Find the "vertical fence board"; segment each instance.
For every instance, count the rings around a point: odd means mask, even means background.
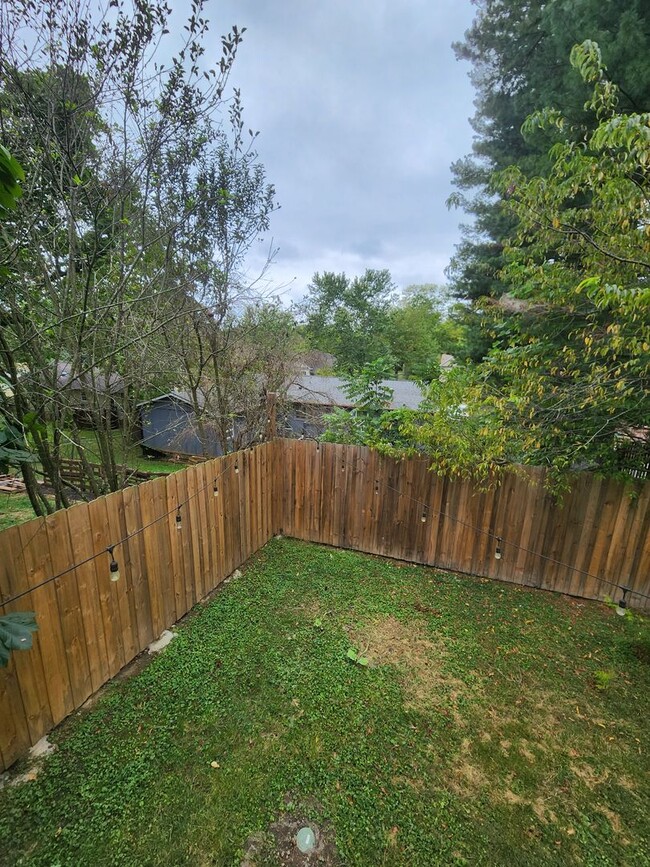
[[[31,652],[14,652],[8,666],[0,670],[0,758],[5,767],[9,765],[34,743],[53,722],[48,701],[39,640],[36,632]],[[18,528],[13,527],[0,534],[0,595],[6,600],[26,592],[29,587],[18,535]],[[28,593],[19,599],[0,606],[0,613],[34,609],[32,594]]]
[[[227,550],[227,543],[225,529],[224,505],[225,503],[223,477],[224,469],[226,465],[223,458],[219,460],[215,473],[217,480],[218,493],[216,497],[213,496],[214,504],[214,520],[216,535],[216,543],[217,547],[216,560],[217,567],[216,577],[217,583],[221,582],[228,574]]]
[[[163,577],[161,565],[160,543],[163,533],[161,533],[163,520],[157,508],[157,500],[153,487],[154,483],[150,482],[139,486],[140,498],[140,507],[143,526],[142,538],[146,567],[146,571],[151,612],[153,634],[156,639],[168,624],[165,621],[163,603]],[[182,522],[188,523],[187,510],[181,510]],[[168,505],[171,510],[175,504],[172,503]]]
[[[110,557],[107,551],[108,546],[115,544],[118,540],[111,533],[106,502],[107,497],[102,497],[88,504],[92,543],[92,549],[96,556],[92,563],[95,570],[95,579],[98,592],[99,604],[104,631],[109,669],[109,677],[113,676],[129,661],[124,654],[123,639],[115,589],[110,579]],[[121,552],[117,548],[115,553],[116,559]]]
[[[174,605],[176,621],[184,616],[188,610],[185,576],[183,543],[187,538],[187,534],[175,530],[175,517],[173,511],[168,517],[166,522],[170,548]],[[168,476],[166,480],[166,497],[167,503],[179,502],[184,499],[179,492],[179,477],[182,473],[176,473]]]
[[[81,608],[77,577],[73,570],[54,583],[57,588],[57,598],[62,636],[65,649],[72,696],[75,708],[80,706],[93,691],[90,673],[87,645]],[[47,517],[45,523],[52,574],[58,574],[68,569],[70,565],[75,562],[75,555],[70,538],[67,511],[61,510]]]
[[[123,650],[124,664],[128,663],[141,649],[139,645],[135,607],[129,579],[130,565],[129,543],[126,539],[127,533],[123,499],[121,490],[111,496],[105,498],[106,511],[108,522],[108,529],[112,544],[120,540],[125,540],[115,548],[114,555],[120,571],[120,579],[115,582],[109,581],[112,604],[117,613],[120,629]],[[162,479],[154,483],[158,486],[166,480]],[[111,560],[107,554],[107,561]]]
[[[43,665],[50,707],[54,723],[59,722],[74,709],[74,704],[68,669],[67,657],[60,622],[57,595],[57,585],[62,581],[76,580],[73,572],[32,591],[32,603],[38,614],[39,634]],[[51,567],[45,522],[45,518],[18,526],[18,530],[28,582],[32,588],[55,575]]]
[[[140,531],[144,523],[142,519],[140,504],[140,489],[136,487],[129,487],[123,491],[124,514],[126,531],[130,537],[128,543],[128,566],[127,573],[129,584],[129,591],[133,597],[139,650],[142,651],[155,638],[143,535]]]
[[[194,469],[196,480],[196,496],[192,504],[195,523],[189,528],[189,532],[194,533],[198,531],[200,535],[202,556],[202,599],[212,590],[212,575],[211,564],[212,558],[211,531],[208,521],[208,511],[206,502],[207,490],[210,479],[206,479],[205,464],[199,464]]]

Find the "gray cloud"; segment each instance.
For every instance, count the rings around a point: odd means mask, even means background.
[[[465,65],[455,61],[450,42],[461,38],[476,11],[468,0],[327,0],[318,4],[295,0],[264,4],[256,0],[222,0],[212,13],[213,33],[224,31],[234,23],[247,28],[230,82],[241,89],[247,125],[261,132],[256,147],[282,207],[272,219],[272,235],[279,252],[269,276],[269,288],[279,289],[292,281],[285,295],[299,299],[315,270],[333,270],[357,275],[367,267],[388,267],[400,287],[415,282],[444,282],[443,271],[458,240],[458,215],[447,211],[445,201],[451,189],[450,163],[471,149],[472,92]],[[250,256],[250,273],[260,266],[270,239]]]

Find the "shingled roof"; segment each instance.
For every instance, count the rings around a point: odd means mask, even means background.
[[[290,402],[311,405],[334,406],[345,408],[354,408],[354,403],[345,393],[344,389],[345,383],[341,378],[312,375],[305,375],[297,378],[287,389],[287,397]],[[416,409],[424,397],[423,393],[415,382],[404,380],[383,380],[382,385],[393,390],[393,399],[390,405],[391,410],[403,408]]]

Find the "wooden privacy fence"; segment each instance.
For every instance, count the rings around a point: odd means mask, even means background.
[[[0,608],[0,612],[35,610],[39,628],[31,651],[14,653],[7,669],[0,669],[0,765],[5,768],[63,719],[279,531],[297,538],[596,599],[615,594],[616,589],[598,578],[650,595],[650,482],[640,486],[634,500],[622,484],[582,475],[560,508],[544,490],[542,469],[507,475],[498,489],[481,493],[470,481],[453,481],[430,473],[426,460],[391,460],[364,448],[290,440],[278,440],[214,460],[0,532],[0,591],[3,600],[25,594]],[[110,582],[110,545],[120,566],[120,581]],[[633,606],[647,607],[648,601],[634,595]],[[176,513],[180,503],[181,529],[177,530]],[[494,558],[499,536],[502,558]]]
[[[19,599],[0,608],[0,612],[35,610],[38,624],[31,651],[13,653],[9,667],[0,671],[0,764],[5,768],[83,702],[256,551],[273,535],[273,481],[279,474],[276,443],[268,443],[247,451],[203,463],[169,475],[0,532],[0,590],[3,600],[27,592]],[[120,570],[120,581],[110,581],[108,547],[131,536],[113,551]],[[35,590],[43,581],[68,569],[74,563],[84,564]],[[181,502],[181,531],[176,530],[176,507]],[[214,478],[219,488],[214,496]]]
[[[393,460],[362,447],[284,440],[280,444],[285,484],[280,499],[282,514],[279,524],[289,536],[593,599],[620,595],[616,586],[623,584],[650,596],[650,483],[636,483],[637,497],[633,499],[624,484],[583,473],[560,506],[544,488],[545,470],[530,468],[506,476],[499,488],[482,493],[473,482],[440,477],[428,470],[429,462],[423,459]],[[629,601],[637,608],[648,607],[649,601],[633,595]],[[501,559],[494,557],[500,536]]]

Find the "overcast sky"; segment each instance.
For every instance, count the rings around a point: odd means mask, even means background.
[[[233,24],[247,28],[229,83],[241,89],[246,125],[260,131],[256,147],[281,207],[273,216],[269,239],[279,250],[269,275],[273,289],[283,289],[284,301],[300,299],[315,271],[344,271],[350,276],[361,274],[367,268],[388,268],[400,289],[412,283],[444,282],[444,271],[459,237],[460,214],[446,209],[445,201],[451,190],[450,163],[470,151],[472,134],[468,119],[473,113],[473,92],[467,76],[468,65],[455,60],[450,43],[462,38],[476,11],[468,0],[280,0],[274,3],[257,0],[222,0],[209,7],[212,27],[222,33]],[[262,248],[251,254],[251,272],[261,260]]]

